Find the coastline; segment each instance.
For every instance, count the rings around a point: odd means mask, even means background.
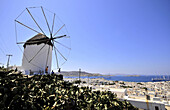
[[[145,75],[141,76],[143,75],[137,76],[120,76],[117,75],[113,76],[80,76],[81,79],[88,78],[92,79],[93,78],[103,78],[107,80],[115,81],[119,81],[134,82],[152,82],[152,78],[157,78],[157,76],[156,75],[152,75],[148,76],[149,75]],[[79,78],[79,76],[63,76],[66,78]],[[168,77],[170,76],[165,76]],[[163,77],[162,75],[161,77]]]

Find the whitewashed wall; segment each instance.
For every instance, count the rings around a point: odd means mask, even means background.
[[[146,110],[148,110],[148,107],[146,102],[145,101],[135,100],[131,100],[129,99],[126,101],[130,102],[130,103],[138,108]],[[165,107],[165,105],[161,103],[149,102],[148,101],[149,109],[150,110],[155,110],[155,106],[156,106],[160,109],[158,110],[166,110]]]
[[[51,70],[52,54],[52,46],[50,46],[47,44],[44,46],[44,43],[43,43],[39,45],[36,44],[32,45],[26,45],[26,49],[25,47],[22,61],[22,68],[26,71],[24,72],[29,73],[30,70],[36,73],[40,71],[40,70],[45,72],[47,57],[48,53],[48,49],[49,49],[48,63],[47,64],[48,68],[48,72],[52,71]],[[29,64],[29,62],[36,54],[36,56]],[[43,46],[43,48],[37,55],[37,53]],[[28,62],[27,60],[28,58]],[[50,50],[49,48],[50,47]]]

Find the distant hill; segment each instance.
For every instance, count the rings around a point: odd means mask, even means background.
[[[64,76],[79,76],[79,71],[62,71],[58,74],[62,74]],[[81,71],[80,76],[103,76],[101,74],[97,73],[90,73],[83,71]]]

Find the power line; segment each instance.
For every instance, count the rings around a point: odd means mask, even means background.
[[[1,47],[0,49],[4,55],[5,57],[5,53],[2,49]]]
[[[9,47],[8,49],[6,43],[3,38],[2,36],[0,42],[1,42],[1,46],[0,50],[2,51],[5,56],[7,55],[5,53],[9,52]]]

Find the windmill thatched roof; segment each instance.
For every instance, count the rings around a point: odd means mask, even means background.
[[[43,43],[53,46],[53,45],[50,40],[47,36],[41,33],[40,33],[36,35],[25,42],[24,47],[25,49],[26,45],[32,45],[37,44],[38,45]]]

